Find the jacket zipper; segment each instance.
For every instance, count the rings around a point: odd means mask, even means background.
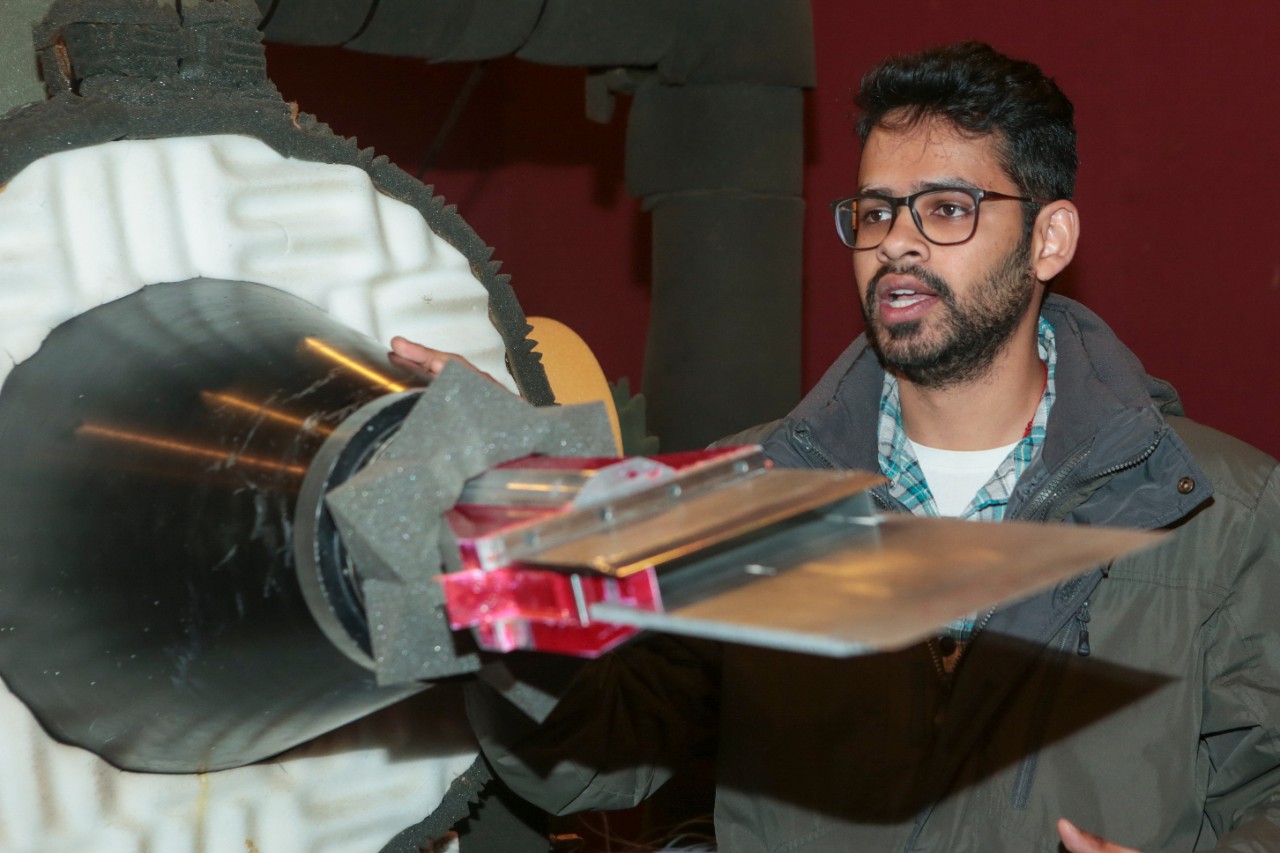
[[[1083,449],[1062,466],[1047,485],[1027,505],[1024,511],[1016,514],[1017,519],[1046,521],[1050,509],[1060,501],[1063,496],[1087,484],[1138,466],[1146,461],[1154,452],[1161,442],[1162,436],[1158,436],[1136,456],[1124,462],[1113,465],[1087,477],[1081,478],[1064,485],[1067,479],[1083,462],[1092,451],[1091,447]]]
[[[820,450],[815,445],[809,435],[808,427],[804,425],[798,425],[792,430],[792,434],[803,455],[811,461],[816,463],[815,467],[829,469],[835,469],[836,465]]]
[[[1059,468],[1043,489],[1038,492],[1027,504],[1021,512],[1015,513],[1012,517],[1028,520],[1043,520],[1048,511],[1041,512],[1041,508],[1049,505],[1051,501],[1055,501],[1068,491],[1063,488],[1063,484],[1076,470],[1084,461],[1092,451],[1092,446],[1084,448],[1078,452]]]
[[[1011,517],[1018,519],[1035,519],[1029,507],[1039,508],[1051,506],[1071,491],[1095,480],[1141,465],[1155,452],[1160,440],[1158,438],[1132,459],[1110,467],[1095,474],[1071,483],[1070,488],[1061,487],[1063,482],[1082,464],[1092,450],[1090,446],[1071,457],[1047,485],[1028,504],[1028,512],[1020,512]],[[973,629],[973,634],[969,634],[969,643],[973,642],[996,614],[996,608],[992,607]],[[1080,656],[1085,657],[1089,652],[1089,629],[1084,629]],[[1089,619],[1088,610],[1089,602],[1084,601],[1084,620],[1080,619],[1080,613],[1076,612],[1075,619],[1083,626]],[[1038,520],[1043,522],[1047,509]]]
[[[943,657],[936,638],[931,638],[926,641],[936,672],[944,679],[948,678],[942,661]],[[965,643],[966,648],[973,641],[993,617],[996,607],[993,606],[987,610],[983,616],[978,620]],[[961,662],[957,661],[956,668],[957,673]],[[965,657],[962,651],[961,660]],[[953,672],[951,677],[955,677]]]
[[[790,433],[801,454],[811,463],[813,467],[834,470],[839,467],[812,441],[807,426],[802,424],[793,428]],[[882,492],[883,486],[878,486],[869,490],[869,495],[880,510],[888,512],[893,511],[906,511],[901,507],[894,507],[889,499]]]
[[[1090,656],[1091,650],[1089,638],[1088,624],[1091,618],[1089,611],[1089,601],[1087,598],[1075,615],[1075,619],[1078,626],[1077,654],[1082,657]]]
[[[969,638],[970,644],[986,626],[994,615],[996,608],[994,605],[986,613],[975,625],[974,629]]]

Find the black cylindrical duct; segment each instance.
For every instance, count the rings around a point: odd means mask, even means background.
[[[326,548],[322,529],[294,559],[295,524],[314,532],[324,489],[302,484],[310,467],[341,473],[393,426],[416,376],[389,365],[383,349],[302,300],[265,286],[207,280],[151,286],[57,327],[34,357],[13,369],[0,396],[0,674],[56,738],[87,748],[125,769],[172,772],[214,771],[267,757],[411,694],[420,687],[378,688],[371,668],[360,664],[362,619],[356,587],[342,583],[341,558],[329,553],[329,580],[316,576]]]

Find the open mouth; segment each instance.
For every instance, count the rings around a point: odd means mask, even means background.
[[[914,276],[905,274],[884,275],[876,284],[875,298],[879,306],[878,311],[885,322],[897,322],[915,319],[940,297],[935,290],[927,286]]]
[[[919,303],[928,299],[933,298],[932,294],[924,293],[908,289],[896,289],[889,292],[885,301],[890,307],[897,308],[905,308]]]

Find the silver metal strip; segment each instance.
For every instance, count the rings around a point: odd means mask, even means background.
[[[592,605],[594,619],[666,632],[824,655],[840,656],[901,648],[931,635],[950,621],[1032,593],[1158,540],[1162,534],[1113,528],[1008,522],[993,523],[894,515],[869,526],[831,517],[812,518],[706,558],[666,569],[658,578],[666,613],[646,613],[606,603]]]
[[[656,566],[753,532],[865,491],[883,478],[862,472],[827,472],[751,468],[716,481],[690,482],[680,479],[658,489],[584,511],[573,511],[524,530],[521,536],[505,543],[509,560],[623,576],[652,565]]]

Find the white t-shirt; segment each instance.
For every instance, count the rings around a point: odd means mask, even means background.
[[[986,485],[997,468],[1018,442],[1003,447],[974,451],[958,451],[933,448],[908,440],[919,463],[940,515],[954,517],[963,514],[979,489]]]

